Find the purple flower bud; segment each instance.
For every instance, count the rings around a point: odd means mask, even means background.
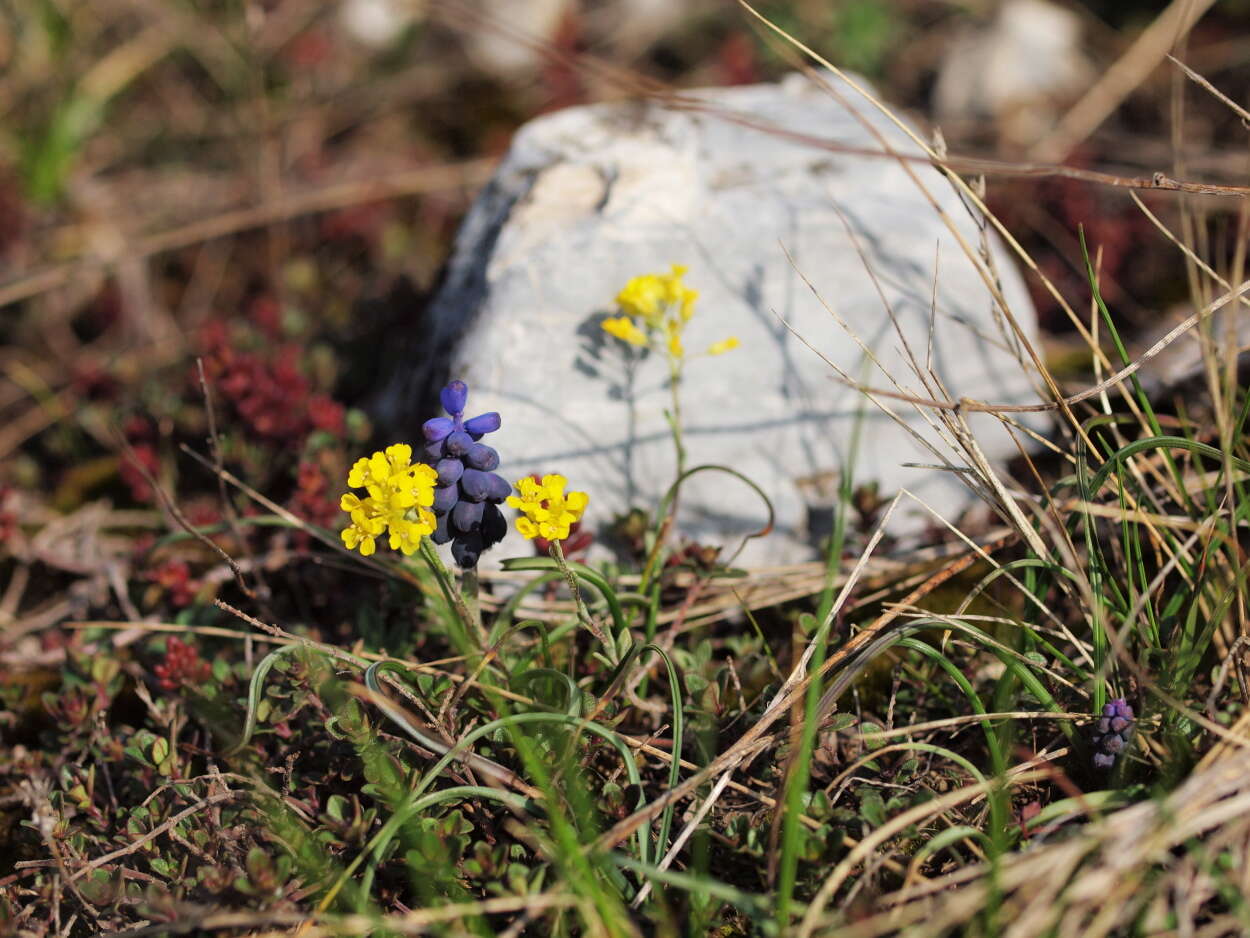
[[[425,461],[432,465],[437,463],[444,456],[445,442],[442,440],[431,442],[425,444],[424,449]]]
[[[464,471],[464,465],[459,459],[445,458],[438,461],[435,467],[438,474],[438,485],[443,486],[450,486],[458,482]]]
[[[456,457],[461,457],[465,455],[473,444],[473,438],[466,432],[458,430],[451,433],[444,442],[444,450],[447,456]]]
[[[484,505],[482,502],[460,501],[451,512],[451,521],[452,529],[459,533],[466,534],[480,527],[482,521]]]
[[[1120,717],[1131,721],[1134,716],[1133,708],[1122,698],[1118,698],[1109,702],[1104,706],[1103,711],[1104,715],[1110,717]]]
[[[460,482],[460,487],[465,498],[472,501],[479,502],[487,499],[491,489],[490,474],[471,468],[465,470]]]
[[[1094,765],[1100,768],[1111,768],[1120,754],[1125,751],[1129,743],[1134,726],[1134,715],[1132,707],[1121,697],[1104,704],[1102,715],[1096,722],[1092,739],[1094,751],[1093,756]]]
[[[485,506],[481,526],[481,533],[485,547],[489,547],[499,542],[507,535],[507,522],[497,505],[487,502]]]
[[[512,489],[508,482],[496,473],[489,473],[487,478],[488,480],[488,489],[486,497],[489,501],[496,502],[501,502],[507,498],[511,493]]]
[[[496,412],[488,412],[463,422],[465,430],[477,437],[498,430],[501,425],[500,415]]]
[[[431,540],[438,545],[444,544],[451,540],[452,535],[449,529],[448,516],[445,514],[437,517],[435,530],[430,536]]]
[[[452,509],[459,500],[458,486],[454,484],[436,488],[434,493],[433,510],[436,514],[444,514]]]
[[[467,401],[468,389],[466,384],[460,380],[452,380],[440,393],[440,400],[444,409],[455,418],[462,415]]]
[[[465,461],[473,468],[484,471],[491,471],[497,468],[500,460],[497,451],[491,447],[480,443],[475,443],[469,450],[465,457]]]
[[[454,420],[444,417],[436,417],[428,420],[424,423],[422,428],[423,434],[428,441],[434,442],[441,441],[454,430]]]
[[[475,532],[453,540],[452,555],[458,565],[463,569],[468,569],[476,566],[483,548],[483,540],[479,533]]]

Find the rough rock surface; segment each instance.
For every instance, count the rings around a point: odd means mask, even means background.
[[[777,533],[749,544],[739,563],[777,563],[812,556],[813,533],[850,458],[854,424],[863,415],[853,480],[877,480],[886,494],[906,487],[951,518],[970,502],[954,473],[902,466],[936,459],[859,393],[834,380],[830,367],[786,326],[847,372],[882,388],[891,380],[867,364],[837,318],[877,352],[891,379],[920,394],[878,287],[922,366],[927,354],[952,395],[994,401],[1033,399],[1029,382],[1001,336],[990,292],[936,210],[896,160],[847,151],[880,148],[877,132],[900,152],[919,152],[900,130],[847,87],[841,88],[860,116],[800,75],[778,83],[696,93],[718,114],[634,103],[575,108],[528,123],[462,226],[444,285],[418,328],[421,351],[383,397],[383,415],[411,434],[420,423],[416,403],[447,376],[463,377],[471,386],[470,411],[500,410],[504,425],[494,438],[506,477],[558,470],[592,497],[587,521],[600,525],[633,505],[653,506],[673,480],[674,454],[663,413],[669,401],[664,363],[655,355],[627,368],[620,343],[599,328],[618,291],[631,276],[687,264],[686,282],[702,294],[686,334],[690,351],[734,333],[743,346],[720,357],[689,360],[682,395],[689,465],[721,462],[752,477],[767,491],[777,510]],[[765,519],[759,497],[727,475],[708,472],[691,478],[681,500],[680,533],[733,548]],[[981,242],[979,229],[948,181],[922,161],[909,166],[975,251]],[[1025,289],[1007,253],[991,238],[990,254],[1011,310],[1028,333],[1036,320]],[[914,503],[900,505],[894,528],[904,536],[921,532],[932,519]],[[983,447],[991,459],[1015,454],[1014,444],[986,417]],[[724,111],[831,142],[823,147],[724,118]],[[889,402],[917,433],[935,436],[909,405]],[[500,552],[527,552],[514,532]]]

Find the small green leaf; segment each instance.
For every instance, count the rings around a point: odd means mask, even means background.
[[[835,732],[839,732],[850,728],[855,725],[856,721],[855,715],[850,713],[836,713],[830,719],[824,729]]]
[[[870,788],[860,794],[860,813],[862,817],[875,827],[880,827],[885,823],[886,817],[885,805],[881,795],[876,789]]]
[[[152,763],[158,766],[169,758],[169,745],[167,740],[162,737],[158,737],[152,743],[149,752]]]
[[[882,731],[881,725],[870,722],[863,722],[860,727],[862,734],[869,734],[878,733]],[[864,740],[866,747],[870,750],[874,750],[886,745],[886,740],[880,738]]]
[[[336,820],[345,823],[349,804],[348,800],[342,795],[335,794],[330,796],[326,805],[326,811],[327,815]]]

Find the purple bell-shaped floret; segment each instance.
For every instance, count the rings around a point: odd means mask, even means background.
[[[453,380],[440,391],[440,401],[444,409],[454,418],[462,417],[467,402],[468,388],[464,381],[458,380]]]

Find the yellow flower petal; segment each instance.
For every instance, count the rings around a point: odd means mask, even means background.
[[[628,317],[606,318],[602,324],[603,330],[614,337],[633,345],[642,347],[648,344],[646,336]]]
[[[412,447],[405,443],[397,443],[386,448],[385,454],[393,467],[397,470],[401,471],[411,465]]]
[[[680,299],[680,313],[683,321],[688,321],[693,316],[694,310],[694,305],[699,295],[698,291],[690,289],[684,289]]]
[[[390,462],[382,452],[375,452],[368,462],[368,471],[372,479],[375,484],[385,483],[390,478]]]
[[[354,488],[361,488],[367,485],[369,460],[365,458],[361,458],[354,463],[348,475],[348,486]]]

